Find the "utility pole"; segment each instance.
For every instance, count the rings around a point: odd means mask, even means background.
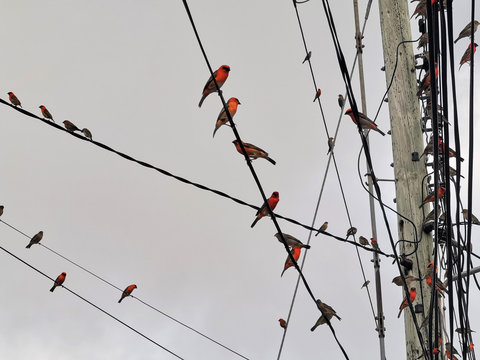
[[[386,360],[385,347],[385,332],[383,306],[381,287],[380,266],[380,259],[378,253],[373,252],[373,259],[375,274],[375,281],[377,305],[376,324],[377,326],[376,331],[378,332],[380,348],[380,360]],[[353,0],[354,8],[356,45],[357,49],[358,63],[358,67],[360,82],[360,86],[362,106],[362,112],[367,116],[367,111],[365,91],[365,86],[363,66],[363,47],[362,40],[363,36],[360,30],[358,0]],[[374,197],[370,195],[369,199],[372,237],[377,238],[377,237]],[[372,195],[374,192],[373,185],[371,176],[368,176],[368,183],[369,191]],[[369,140],[368,134],[366,140],[368,145]],[[370,7],[371,2],[366,6]]]
[[[426,188],[422,181],[426,173],[424,163],[419,161],[412,161],[412,152],[420,152],[424,147],[422,138],[421,117],[418,99],[416,95],[417,90],[413,49],[412,43],[406,43],[399,46],[398,57],[398,63],[393,82],[388,94],[388,100],[390,116],[396,192],[396,203],[398,212],[414,222],[418,235],[417,239],[414,227],[408,222],[398,217],[398,231],[399,239],[405,239],[413,242],[422,239],[418,244],[417,254],[419,262],[420,273],[423,275],[432,256],[433,245],[431,236],[422,232],[423,213],[419,206],[422,201],[422,191],[426,195]],[[399,43],[406,40],[411,40],[411,33],[408,10],[408,0],[379,0],[380,18],[385,66],[386,82],[388,86],[392,77],[396,59],[396,50]],[[404,311],[407,360],[417,359],[422,353],[421,347],[410,311]],[[422,294],[425,307],[422,314],[428,314],[430,301],[430,290],[422,281],[410,284],[417,288],[417,297],[414,306],[422,303]],[[415,244],[402,242],[400,253],[409,254],[415,252]],[[419,274],[415,255],[412,254],[413,268],[411,273],[415,276]],[[428,327],[421,328],[424,341],[428,341]],[[424,319],[421,313],[417,313],[417,319],[420,325]],[[429,207],[425,206],[425,211],[429,212]]]

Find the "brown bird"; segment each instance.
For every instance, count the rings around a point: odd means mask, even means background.
[[[123,292],[120,299],[119,299],[118,303],[122,303],[121,302],[125,297],[130,296],[134,289],[135,289],[138,287],[134,284],[127,286]]]
[[[275,166],[276,162],[268,156],[268,153],[262,149],[252,144],[246,143],[242,141],[242,143],[249,158],[252,159],[263,158],[270,162]],[[243,153],[239,143],[238,140],[234,140],[233,143],[235,146],[238,152],[243,155]]]
[[[453,177],[455,177],[457,175],[457,171],[453,168],[450,165],[449,167],[449,175]],[[464,176],[462,175],[459,176],[462,178],[464,178]]]
[[[433,210],[429,212],[425,218],[424,223],[426,223],[430,221],[434,220],[435,213],[435,209],[431,209]],[[440,205],[437,205],[437,215],[441,212],[441,208]]]
[[[327,156],[333,149],[334,143],[334,139],[333,137],[329,137],[328,140],[328,149]]]
[[[368,286],[370,284],[370,280],[366,280],[364,284],[362,285],[361,289]]]
[[[369,242],[365,237],[361,236],[359,238],[359,243],[364,246],[369,246],[370,244]]]
[[[0,216],[2,216],[3,215],[4,207],[3,205],[0,205]]]
[[[473,53],[472,55],[471,47],[471,43],[465,51],[461,59],[459,69],[459,71],[462,66],[462,65],[468,62],[469,64],[471,61],[471,59],[474,53],[476,52],[476,47],[479,45],[475,43],[474,42]]]
[[[417,5],[411,17],[409,18],[412,19],[415,14],[417,19],[419,16],[426,17],[427,7],[426,9],[426,4],[425,0],[421,0]]]
[[[349,236],[352,236],[356,234],[357,232],[357,228],[353,227],[352,227],[348,229],[346,235],[347,240]]]
[[[301,241],[290,235],[285,233],[282,233],[284,238],[287,245],[291,247],[298,247],[308,249],[310,249],[310,245],[303,244]],[[279,242],[282,242],[281,238],[280,233],[276,233],[278,234],[273,235],[277,238]]]
[[[480,225],[480,223],[476,216],[472,214],[471,213],[472,223],[476,225]],[[463,208],[462,213],[464,217],[464,220],[467,221],[468,219],[469,211],[468,209],[464,209]]]
[[[72,132],[77,131],[81,131],[78,127],[68,120],[64,120],[63,122],[64,126],[68,131]]]
[[[286,329],[287,325],[287,323],[284,319],[280,318],[279,321],[281,327],[285,329]]]
[[[26,247],[26,248],[30,248],[32,245],[37,244],[40,242],[43,237],[43,231],[39,231],[37,234],[32,237],[29,243]]]
[[[468,37],[471,36],[472,25],[471,22],[470,23],[465,26],[465,27],[460,33],[458,37],[454,42],[455,43],[462,38]],[[473,32],[475,33],[479,24],[480,24],[477,20],[474,20],[473,28]]]
[[[81,131],[84,135],[86,137],[91,140],[92,140],[92,133],[87,128],[83,128]]]
[[[42,105],[38,107],[41,109],[42,114],[45,119],[49,119],[53,121],[54,122],[53,118],[51,114],[48,110],[44,105]]]
[[[463,328],[459,327],[454,331],[460,334],[470,334],[475,331],[468,328]]]
[[[302,64],[309,60],[311,58],[312,54],[312,53],[313,52],[309,51],[303,61]]]
[[[326,323],[331,320],[334,315],[338,320],[342,319],[338,316],[333,308],[327,304],[322,302],[319,298],[316,301],[318,309],[322,312],[322,314],[315,324],[311,329],[312,332],[319,326]]]
[[[396,284],[398,286],[404,286],[404,283],[402,278],[400,274],[399,276],[397,276],[392,279],[392,283]],[[405,281],[408,287],[409,286],[411,282],[420,280],[420,279],[410,275],[406,275],[408,276],[405,276]]]
[[[338,97],[338,103],[340,108],[343,109],[343,108],[345,104],[345,100],[342,94],[339,94]]]
[[[8,92],[10,102],[15,106],[19,106],[22,107],[21,104],[21,103],[17,97],[13,92]]]
[[[57,286],[61,286],[65,280],[66,276],[66,272],[62,272],[56,279],[53,286],[50,290],[50,292],[53,292]]]
[[[428,34],[426,31],[420,38],[418,44],[417,49],[421,49],[419,48],[424,47],[428,44]]]

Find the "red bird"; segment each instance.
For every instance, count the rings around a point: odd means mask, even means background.
[[[252,159],[263,158],[270,162],[275,166],[276,162],[268,156],[268,153],[262,149],[252,144],[248,143],[246,143],[242,141],[242,143],[249,158]],[[233,143],[235,146],[238,152],[243,155],[243,153],[239,143],[238,140],[234,140]]]
[[[460,64],[459,71],[461,67],[461,66],[467,62],[470,62],[473,55],[476,51],[478,44],[474,43],[473,54],[472,53],[471,48],[471,44],[470,44],[464,53],[461,59]]]
[[[228,117],[224,108],[223,107],[217,118],[214,132],[213,133],[213,137],[218,129],[223,125],[227,124],[228,122]],[[231,97],[227,102],[227,107],[230,114],[232,118],[233,118],[237,111],[237,107],[241,104],[237,98]]]
[[[200,107],[207,96],[212,93],[217,91],[213,78],[214,76],[219,88],[221,88],[227,79],[231,68],[227,65],[223,65],[218,68],[208,80],[204,88],[202,93],[202,97],[198,105]]]
[[[15,106],[18,106],[22,107],[21,104],[21,103],[14,93],[12,92],[8,92],[10,102]]]
[[[403,309],[407,307],[408,307],[408,302],[407,297],[405,297],[401,305],[400,305],[398,317],[399,318]],[[416,289],[415,287],[411,287],[409,294],[410,298],[410,302],[412,302],[412,304],[416,297]]]
[[[315,97],[313,101],[314,102],[318,99],[320,98],[322,91],[321,93],[321,89],[318,89],[316,93]]]
[[[423,92],[429,89],[430,89],[430,73],[427,73],[424,77],[420,82],[419,87],[417,92],[417,96],[420,96],[422,93]],[[435,64],[435,78],[439,77],[438,76],[438,66],[436,62]]]
[[[258,221],[263,217],[269,215],[268,209],[267,207],[267,203],[264,203],[261,208],[257,211],[255,221],[251,224],[251,228],[253,228]],[[269,199],[267,199],[268,205],[272,211],[274,210],[276,206],[279,201],[279,194],[277,191],[273,192]]]
[[[385,136],[385,133],[379,129],[378,128],[376,124],[365,115],[363,113],[359,112],[358,111],[360,127],[363,129],[370,129],[378,132],[383,136]],[[353,109],[348,109],[345,114],[345,115],[349,115],[354,123],[357,124],[357,121],[352,110]]]
[[[53,121],[54,122],[53,118],[51,114],[44,105],[42,105],[38,107],[41,109],[42,114],[45,119],[49,119]]]
[[[434,201],[435,197],[435,196],[434,192],[432,192],[426,196],[422,203],[419,207],[420,208],[427,203]],[[443,186],[441,186],[438,190],[438,197],[440,200],[443,196],[446,190],[447,189]]]
[[[126,288],[125,289],[122,294],[120,299],[119,299],[118,303],[122,303],[121,302],[125,297],[130,296],[130,295],[135,288],[136,290],[137,286],[135,284],[131,284],[133,285],[130,285]]]
[[[286,329],[287,325],[287,322],[282,318],[280,318],[279,321],[281,327],[285,329]]]
[[[61,286],[65,280],[66,276],[66,272],[62,272],[56,279],[53,286],[50,290],[50,292],[53,292],[57,286]]]
[[[301,248],[299,247],[294,247],[291,249],[291,253],[296,262],[297,262],[300,256],[301,252]],[[290,267],[294,266],[294,264],[290,258],[290,256],[287,256],[287,258],[285,262],[284,268],[281,274],[282,277],[283,275],[283,273]]]

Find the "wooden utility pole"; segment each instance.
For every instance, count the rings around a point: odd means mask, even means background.
[[[399,46],[398,57],[398,63],[393,82],[388,94],[391,128],[394,168],[396,183],[396,203],[398,212],[414,222],[417,231],[418,239],[412,225],[398,217],[398,238],[413,241],[419,241],[421,236],[422,240],[418,245],[417,256],[418,254],[420,272],[422,276],[432,256],[433,245],[431,236],[422,232],[423,213],[419,206],[422,201],[422,191],[426,194],[425,185],[422,181],[426,173],[425,164],[419,161],[412,161],[412,152],[420,152],[425,148],[422,140],[421,117],[418,99],[416,95],[417,90],[413,49],[412,43],[406,43]],[[386,80],[388,86],[392,77],[396,59],[396,53],[397,45],[403,41],[411,39],[411,33],[408,10],[408,0],[379,0],[380,19],[383,45]],[[422,353],[421,347],[410,311],[404,311],[406,339],[407,360],[417,359]],[[417,297],[414,305],[421,304],[422,292],[425,306],[423,314],[417,313],[417,323],[422,324],[424,316],[428,314],[430,301],[430,289],[422,282],[415,282],[410,285],[417,287]],[[400,253],[413,253],[415,249],[414,243],[401,242]],[[413,268],[411,273],[415,276],[419,274],[415,257],[412,254]],[[428,341],[428,326],[421,328],[424,341]],[[429,206],[425,206],[426,213],[430,210]],[[401,300],[399,296],[399,305]]]

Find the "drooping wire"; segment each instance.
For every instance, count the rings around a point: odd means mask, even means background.
[[[116,321],[147,340],[179,359],[184,359],[178,355],[142,333],[110,313],[103,309],[98,306],[89,300],[72,290],[63,285],[61,285],[64,289],[93,307]],[[56,280],[43,272],[27,262],[6,249],[2,246],[0,246],[0,249],[6,253],[30,268],[50,280],[54,282]]]
[[[170,319],[203,337],[212,342],[237,355],[243,358],[248,360],[248,358],[225,345],[204,334],[201,332],[162,311],[156,307],[137,297],[131,294],[130,296],[146,306]],[[39,245],[61,258],[91,275],[92,276],[121,292],[123,292],[122,288],[121,288],[110,282],[103,277],[97,274],[92,271],[81,265],[77,262],[70,259],[60,253],[49,247],[40,242]],[[31,237],[22,231],[10,224],[1,219],[0,218],[0,222],[6,225],[12,229],[19,233],[28,239],[31,239]]]

